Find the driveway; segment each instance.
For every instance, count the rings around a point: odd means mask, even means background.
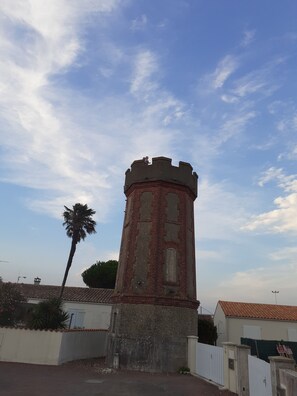
[[[0,362],[0,396],[102,396],[205,396],[235,396],[229,392],[220,390],[214,385],[192,376],[188,375],[168,374],[153,374],[128,371],[113,371],[106,368],[102,360],[97,359],[68,363],[61,366],[50,366]]]

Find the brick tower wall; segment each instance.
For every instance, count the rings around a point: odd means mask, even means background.
[[[172,166],[170,159],[162,157],[154,158],[150,166],[145,160],[135,161],[126,173],[125,185],[124,189],[127,199],[118,271],[114,297],[111,328],[109,337],[108,360],[111,365],[115,354],[119,355],[120,366],[148,371],[173,371],[186,364],[186,336],[197,334],[197,312],[195,262],[193,202],[197,195],[197,177],[189,164],[180,162],[179,167]]]

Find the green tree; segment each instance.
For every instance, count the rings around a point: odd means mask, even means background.
[[[101,261],[97,261],[97,262],[87,269],[81,274],[84,282],[88,286],[94,288],[101,288],[114,289],[115,285],[117,271],[118,265],[118,261],[114,260],[110,260],[106,262]]]
[[[212,320],[198,318],[198,332],[199,342],[212,345],[215,345],[218,336],[217,333],[217,329]]]
[[[25,300],[24,296],[20,293],[15,285],[11,283],[4,283],[1,279],[0,284],[0,326],[13,326],[17,323],[20,318],[21,312],[21,305]]]
[[[76,202],[72,209],[64,206],[65,210],[63,214],[64,221],[63,226],[65,226],[67,236],[72,239],[70,251],[62,284],[60,294],[60,298],[62,298],[69,270],[72,264],[73,258],[76,250],[76,246],[80,241],[85,239],[88,234],[96,233],[95,227],[96,223],[91,217],[96,213],[93,209],[89,208],[87,204],[84,205]]]
[[[52,298],[41,302],[35,305],[30,313],[27,324],[29,328],[42,330],[46,329],[53,330],[66,328],[68,318],[68,314],[62,309],[62,300],[59,298]]]

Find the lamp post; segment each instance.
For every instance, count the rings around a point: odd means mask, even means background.
[[[26,279],[26,276],[18,276],[17,281],[18,284],[19,282],[19,280],[22,279]]]
[[[272,291],[273,295],[274,293],[275,299],[275,303],[277,306],[277,294],[280,292],[276,290]]]

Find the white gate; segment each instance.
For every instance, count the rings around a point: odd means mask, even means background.
[[[224,365],[223,348],[205,344],[197,343],[196,356],[196,366],[197,374],[220,385],[224,385],[223,366]]]
[[[249,382],[250,392],[250,396],[272,396],[271,375],[270,364],[262,360],[255,357],[249,355],[248,358]]]

